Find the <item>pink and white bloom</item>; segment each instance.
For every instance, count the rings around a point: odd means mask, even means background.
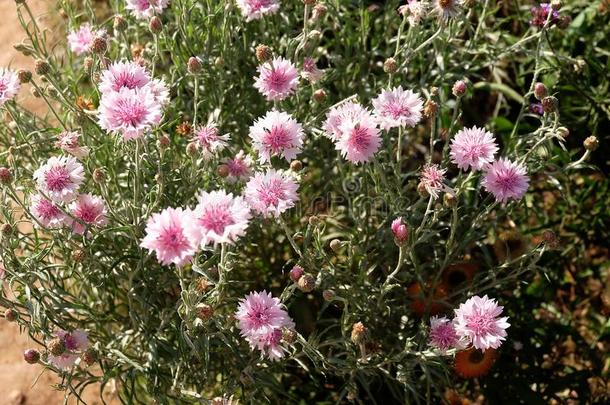
[[[65,352],[58,356],[50,354],[48,356],[49,363],[58,368],[64,370],[70,369],[76,362],[79,358],[79,355],[85,352],[89,346],[88,333],[82,330],[79,329],[69,332],[62,330],[55,331],[54,335],[64,341],[65,348]]]
[[[147,71],[144,66],[134,62],[123,62],[122,61],[112,63],[107,69],[102,72],[99,86],[98,87],[102,95],[110,94],[119,91],[124,88],[132,90],[141,88],[149,84],[151,80],[150,74]]]
[[[251,174],[251,168],[253,164],[253,160],[250,156],[245,154],[243,150],[241,150],[232,158],[223,158],[222,163],[228,168],[228,174],[226,178],[226,182],[233,183],[248,179]]]
[[[259,19],[266,15],[270,15],[275,13],[279,10],[280,4],[278,0],[236,0],[237,5],[240,10],[242,15],[246,20],[248,22],[254,20]]]
[[[168,5],[170,0],[126,0],[126,8],[138,19],[147,19],[153,16],[162,12]]]
[[[216,153],[220,151],[226,147],[230,138],[228,134],[220,135],[216,123],[212,122],[209,124],[196,128],[194,132],[194,141],[202,152],[204,159],[209,159]]]
[[[280,101],[286,98],[295,92],[298,85],[299,75],[297,69],[291,61],[280,57],[277,57],[272,60],[261,65],[257,69],[260,75],[255,78],[255,82],[254,86],[261,94],[265,96],[268,101]]]
[[[235,314],[242,337],[244,337],[252,349],[256,348],[272,360],[275,360],[283,357],[284,351],[280,344],[283,328],[293,329],[295,325],[287,312],[284,308],[279,299],[274,297],[269,293],[263,291],[261,292],[252,292],[243,299],[240,300],[238,308]]]
[[[9,100],[15,97],[21,87],[19,79],[16,73],[8,69],[0,68],[0,107],[4,104]]]
[[[254,212],[267,217],[272,216],[278,217],[284,212],[290,208],[294,207],[295,203],[299,198],[297,194],[298,185],[292,176],[285,172],[278,171],[274,169],[270,169],[264,173],[258,172],[247,182],[245,190],[245,196],[246,200]]]
[[[502,343],[507,335],[506,330],[510,325],[507,321],[509,317],[500,317],[504,308],[498,305],[494,299],[489,299],[486,294],[484,297],[475,296],[469,299],[454,310],[455,316],[453,323],[456,332],[459,337],[464,339],[477,349],[484,351],[490,348],[497,349]]]
[[[399,246],[404,244],[408,239],[409,234],[409,230],[408,225],[404,223],[402,217],[398,217],[392,221],[391,225],[391,229],[394,236],[395,241]]]
[[[340,151],[343,157],[352,162],[358,164],[362,162],[368,162],[379,149],[381,145],[380,131],[377,126],[372,115],[368,112],[355,119],[346,119],[342,121],[339,128],[340,138],[336,141],[335,148]]]
[[[344,122],[352,120],[357,121],[364,116],[370,116],[370,112],[364,108],[361,104],[353,101],[349,101],[343,103],[338,106],[331,109],[326,115],[326,119],[323,125],[323,128],[327,137],[336,142],[340,139],[343,134],[341,130],[341,126]]]
[[[162,115],[162,106],[151,91],[146,87],[132,90],[123,88],[116,92],[106,94],[101,99],[98,114],[99,124],[101,128],[111,133],[120,134],[126,140],[139,138],[149,131],[160,122]]]
[[[62,227],[68,218],[64,212],[54,203],[40,194],[34,194],[30,200],[30,211],[39,224],[45,228],[49,228],[53,229]]]
[[[379,96],[372,100],[375,116],[381,127],[386,130],[396,127],[402,127],[406,126],[413,127],[420,121],[422,117],[423,101],[418,94],[410,90],[403,90],[400,86],[389,90],[383,90]]]
[[[106,205],[103,199],[97,196],[90,194],[81,194],[75,201],[70,204],[69,208],[71,215],[76,219],[71,219],[71,227],[73,232],[82,235],[85,231],[87,227],[104,227],[108,222]]]
[[[484,129],[475,126],[471,128],[464,128],[457,133],[451,142],[450,151],[451,161],[457,165],[460,169],[466,170],[470,168],[473,170],[480,170],[494,160],[494,156],[498,149],[494,135]]]
[[[34,172],[33,177],[37,185],[37,189],[46,195],[52,200],[56,202],[69,202],[75,198],[79,188],[84,179],[84,170],[82,165],[72,156],[62,156],[58,157],[52,157],[46,161],[43,165]]]
[[[450,191],[449,187],[445,183],[445,177],[446,169],[442,169],[438,164],[426,164],[420,174],[420,182],[424,187],[428,194],[435,199],[437,199],[439,195],[437,194],[441,191]]]
[[[457,16],[460,12],[460,7],[459,0],[434,0],[434,6],[433,4],[434,11],[438,16],[439,20],[447,22],[446,21]]]
[[[167,265],[174,264],[180,267],[190,261],[198,249],[198,241],[190,237],[193,233],[192,227],[194,222],[193,214],[191,210],[184,210],[181,208],[167,208],[159,213],[153,214],[148,220],[145,231],[146,235],[141,242],[140,246],[156,253],[157,260],[163,265]]]
[[[249,135],[253,142],[253,146],[259,155],[259,160],[261,163],[270,162],[272,156],[279,156],[284,158],[288,161],[295,159],[302,148],[304,133],[302,127],[290,114],[275,110],[267,112],[265,116],[256,120],[249,130]]]
[[[306,57],[303,61],[301,76],[306,80],[313,84],[314,84],[321,80],[324,74],[324,71],[318,68],[315,62],[312,58]]]
[[[455,348],[460,349],[465,348],[464,341],[460,339],[451,320],[445,317],[440,317],[434,316],[430,318],[430,324],[429,341],[430,345],[440,350],[444,354],[450,349]]]
[[[409,0],[407,4],[399,7],[399,11],[402,16],[406,15],[408,21],[411,26],[415,26],[419,25],[426,15],[428,6],[427,2],[423,1],[413,0]]]
[[[81,133],[74,131],[64,131],[59,134],[55,143],[55,146],[72,155],[79,159],[82,159],[88,156],[89,148],[79,145],[79,140]]]
[[[527,169],[522,164],[511,161],[507,159],[501,158],[485,168],[485,176],[483,179],[482,184],[487,191],[493,194],[497,201],[504,203],[510,199],[519,200],[525,195],[529,185],[529,178],[527,175]]]
[[[249,207],[241,196],[236,196],[223,190],[208,192],[202,191],[198,198],[198,204],[193,211],[193,218],[194,222],[193,227],[189,229],[191,239],[198,240],[202,247],[209,244],[217,244],[221,243],[233,244],[240,237],[245,235],[251,216]]]
[[[105,30],[94,30],[89,23],[84,23],[77,29],[70,31],[67,37],[68,43],[70,47],[71,51],[77,55],[81,55],[90,51],[93,41],[96,36],[101,36],[105,34]]]

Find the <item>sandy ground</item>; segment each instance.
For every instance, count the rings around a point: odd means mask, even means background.
[[[22,354],[25,349],[38,346],[25,334],[21,334],[18,325],[0,318],[0,405],[50,405],[63,404],[64,398],[64,393],[53,389],[52,385],[58,383],[58,377],[49,371],[45,372],[41,365],[29,365],[23,361]],[[15,51],[12,45],[22,41],[25,35],[17,18],[15,0],[0,0],[0,66],[5,67],[9,66],[13,69],[26,68],[33,70],[33,60]],[[35,16],[40,16],[38,20],[41,25],[55,28],[58,24],[58,17],[53,12],[49,12],[49,6],[55,4],[54,0],[27,0]],[[44,106],[41,100],[34,98],[29,92],[29,88],[25,88],[20,91],[19,101],[35,112],[44,114]],[[103,404],[99,397],[99,387],[92,387],[85,391],[83,398],[87,404]],[[77,400],[71,400],[68,404],[76,404]],[[117,400],[111,400],[107,403],[116,404]]]

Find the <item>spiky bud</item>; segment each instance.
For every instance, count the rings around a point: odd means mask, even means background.
[[[316,226],[320,224],[321,223],[321,219],[317,216],[315,215],[313,215],[309,217],[308,221],[309,225],[314,226]]]
[[[466,83],[462,80],[457,80],[454,84],[452,88],[452,94],[456,97],[462,97],[465,93],[467,89],[467,87]]]
[[[269,60],[273,57],[273,53],[270,47],[266,45],[262,44],[258,44],[255,49],[255,53],[256,57],[259,62],[263,63]]]
[[[24,69],[19,69],[17,73],[17,75],[21,84],[29,83],[31,81],[32,77],[32,72],[28,70]]]
[[[547,96],[542,99],[542,104],[544,112],[547,113],[555,112],[557,109],[558,103],[558,99],[552,96]]]
[[[202,69],[202,63],[200,58],[193,56],[191,57],[190,57],[187,63],[187,71],[192,74],[196,74],[200,72]]]
[[[113,26],[115,31],[120,32],[124,31],[128,28],[128,24],[124,17],[121,15],[116,15],[114,18],[113,22]]]
[[[92,40],[91,50],[95,53],[100,55],[104,54],[107,50],[108,46],[107,39],[103,36],[97,36]]]
[[[397,71],[398,67],[398,65],[395,59],[391,57],[387,58],[384,62],[383,67],[384,72],[391,74],[393,74]]]
[[[423,182],[419,182],[421,183],[418,183],[417,190],[418,194],[423,198],[425,198],[429,197],[429,194],[424,183]]]
[[[546,86],[542,83],[541,82],[537,82],[534,86],[534,95],[536,99],[541,100],[547,96],[547,90]]]
[[[58,337],[53,339],[49,342],[48,347],[50,353],[55,356],[59,356],[63,354],[66,350],[65,341]]]
[[[41,59],[37,59],[35,62],[35,71],[37,75],[44,75],[50,73],[51,69],[51,68],[50,64],[46,61]]]
[[[201,303],[196,306],[197,312],[197,318],[198,318],[204,321],[211,319],[214,314],[214,309],[213,307],[209,305],[204,303]]]
[[[13,322],[17,320],[18,316],[18,312],[13,309],[10,308],[5,310],[4,315],[5,319],[9,322]]]
[[[589,136],[584,140],[583,145],[586,150],[591,152],[596,150],[599,146],[599,141],[597,137],[595,136]]]
[[[11,171],[6,167],[0,167],[0,184],[7,185],[11,183],[13,177]]]
[[[364,342],[366,337],[367,330],[363,323],[362,322],[358,322],[354,324],[353,324],[352,328],[351,337],[352,342],[356,344],[360,344]]]
[[[23,356],[25,361],[29,364],[37,364],[40,359],[40,353],[38,350],[34,349],[28,349],[24,351]]]
[[[103,183],[106,179],[106,174],[103,168],[97,168],[93,170],[92,176],[93,180],[97,183]]]
[[[297,333],[293,329],[285,328],[282,331],[282,338],[286,343],[291,344],[295,342],[297,337]]]
[[[72,260],[76,263],[82,263],[85,259],[87,255],[85,251],[81,249],[77,249],[73,251],[71,255]]]
[[[191,134],[192,130],[192,126],[189,122],[185,121],[182,122],[176,126],[176,133],[177,133],[182,136],[187,136]]]
[[[318,89],[314,91],[313,96],[314,101],[318,102],[319,103],[323,102],[326,98],[327,95],[324,89]]]
[[[155,35],[160,33],[163,29],[163,24],[160,18],[156,16],[154,16],[150,19],[149,24],[149,28],[151,32],[151,33],[155,34]]]
[[[290,278],[293,282],[297,283],[304,273],[304,269],[300,266],[296,265],[290,270],[289,274]]]
[[[312,275],[308,274],[303,274],[299,279],[297,283],[298,288],[302,291],[307,293],[313,291],[315,287],[315,279]]]
[[[191,143],[187,144],[186,151],[187,155],[191,157],[196,157],[198,154],[198,147],[196,143],[194,142],[189,142]]]
[[[290,164],[290,168],[292,171],[299,172],[303,167],[302,162],[299,160],[293,160]]]

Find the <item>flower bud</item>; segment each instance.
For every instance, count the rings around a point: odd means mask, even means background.
[[[465,93],[467,89],[467,87],[466,83],[462,80],[457,80],[454,84],[452,88],[452,92],[455,97],[462,97]]]
[[[41,97],[41,93],[38,88],[31,88],[30,93],[31,91],[32,96],[36,97],[34,98],[39,98]]]
[[[223,67],[225,65],[225,61],[223,57],[221,56],[219,56],[215,58],[214,63],[215,66],[221,68],[219,67]]]
[[[559,243],[558,244],[558,239],[555,233],[551,230],[545,230],[542,236],[544,243],[546,243],[549,247],[554,248],[558,247]]]
[[[195,289],[200,293],[204,293],[211,287],[209,282],[208,281],[205,277],[199,277],[196,281],[195,285]]]
[[[196,306],[197,312],[197,318],[198,318],[204,321],[211,319],[214,314],[214,309],[213,307],[209,305],[204,303],[201,303]]]
[[[104,169],[100,168],[95,168],[92,174],[92,176],[93,180],[97,183],[102,183],[105,181],[106,177],[106,175]]]
[[[87,56],[87,57],[84,58],[83,63],[83,67],[86,72],[90,72],[92,70],[94,63],[94,61],[92,57]]]
[[[552,96],[547,96],[542,99],[542,105],[545,113],[549,113],[554,112],[557,110],[558,102],[557,98],[556,98]]]
[[[304,273],[304,269],[301,267],[297,265],[296,265],[290,270],[289,275],[291,280],[296,283],[301,278]]]
[[[302,291],[306,293],[313,291],[315,287],[315,279],[312,275],[308,274],[303,274],[299,279],[297,283],[298,288]]]
[[[562,29],[565,29],[569,27],[572,22],[572,17],[569,15],[563,15],[559,17],[559,21],[557,22],[557,26]]]
[[[552,9],[556,11],[560,10],[562,6],[562,4],[561,0],[551,0],[550,4]]]
[[[291,344],[295,342],[297,337],[297,332],[292,329],[284,328],[282,331],[282,338],[286,343]]]
[[[106,52],[108,47],[107,40],[105,37],[101,36],[96,36],[93,40],[91,47],[92,51],[95,53],[100,55],[105,53]]]
[[[448,192],[444,194],[443,199],[444,204],[449,207],[453,207],[457,205],[457,197],[453,194]]]
[[[4,237],[8,237],[12,235],[14,231],[14,229],[12,225],[8,223],[6,223],[1,225],[0,228],[0,234]]]
[[[316,226],[320,224],[321,222],[320,218],[318,216],[314,215],[313,215],[309,217],[308,222],[310,226]]]
[[[417,190],[418,194],[423,198],[427,198],[430,196],[428,192],[424,183],[423,182],[419,182],[421,183],[418,183]]]
[[[93,348],[87,348],[87,350],[83,353],[82,358],[83,362],[88,366],[90,366],[94,364],[99,358],[99,354],[97,350]]]
[[[424,105],[423,113],[424,117],[428,118],[432,118],[436,116],[438,109],[438,103],[432,100],[427,100],[425,104]]]
[[[321,3],[315,5],[312,12],[312,18],[314,21],[318,20],[322,18],[326,15],[327,11],[327,7],[323,4]]]
[[[18,317],[18,312],[13,309],[10,308],[5,310],[4,315],[5,319],[9,322],[13,322],[16,321]]]
[[[51,354],[55,356],[59,356],[63,354],[66,350],[65,341],[58,337],[51,340],[48,345],[48,348]]]
[[[121,15],[116,15],[114,18],[113,22],[113,26],[115,31],[120,32],[124,31],[128,28],[128,24],[124,17]]]
[[[338,253],[340,250],[342,246],[342,242],[341,241],[337,239],[333,239],[330,243],[330,247],[333,252]]]
[[[186,148],[186,152],[188,156],[192,157],[196,157],[198,154],[198,147],[196,143],[195,142],[190,142],[187,146]]]
[[[321,39],[322,35],[322,34],[320,31],[316,30],[312,30],[308,33],[307,38],[312,40],[313,41],[318,41]]]
[[[25,361],[29,364],[36,364],[40,359],[40,353],[38,350],[34,349],[28,349],[24,351],[23,356]]]
[[[353,324],[352,328],[351,337],[352,342],[356,344],[360,344],[364,342],[366,337],[367,330],[365,326],[364,326],[362,322],[358,322],[354,324]]]
[[[49,73],[51,71],[51,67],[49,63],[45,60],[37,59],[35,62],[35,70],[36,74],[40,75],[44,75]]]
[[[28,70],[24,69],[19,69],[17,73],[17,75],[21,84],[29,83],[31,81],[32,77],[32,72]]]
[[[595,136],[588,136],[583,143],[583,145],[586,150],[591,152],[596,150],[599,146],[599,141],[597,137]]]
[[[229,176],[230,172],[230,168],[226,164],[222,164],[217,167],[217,173],[221,178],[225,178]]]
[[[313,96],[314,101],[319,103],[323,102],[326,98],[327,95],[324,89],[318,89],[314,91]]]
[[[396,245],[400,246],[404,245],[407,241],[409,236],[409,229],[407,225],[403,223],[402,217],[398,217],[394,219],[391,225],[391,229],[393,234]]]
[[[335,297],[336,296],[334,291],[332,290],[324,290],[322,294],[324,300],[331,302]]]
[[[395,59],[391,57],[387,58],[384,62],[383,67],[384,72],[391,74],[393,74],[397,71],[398,67],[398,65]]]
[[[12,181],[12,176],[13,178],[11,171],[6,167],[0,167],[0,184],[7,185],[11,183]]]
[[[159,149],[167,149],[171,144],[170,138],[165,134],[163,134],[158,138],[157,143]]]
[[[259,62],[263,63],[271,59],[273,55],[271,48],[268,46],[263,44],[259,44],[255,49],[255,53],[256,57]]]
[[[541,100],[547,96],[547,91],[546,87],[543,83],[539,82],[536,82],[534,86],[534,95],[536,99]]]
[[[293,171],[298,172],[302,170],[303,166],[301,161],[299,160],[293,160],[290,164],[290,169]]]
[[[151,32],[151,33],[155,34],[155,35],[160,33],[163,29],[163,25],[161,20],[158,16],[154,16],[150,19],[149,24],[149,28]]]

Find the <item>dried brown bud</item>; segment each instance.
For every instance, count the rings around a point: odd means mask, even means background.
[[[190,135],[192,131],[192,127],[190,123],[186,121],[184,121],[176,126],[176,133],[177,133],[182,136],[188,136]]]
[[[51,69],[51,68],[50,64],[46,61],[45,60],[37,59],[35,62],[35,70],[36,74],[40,75],[44,75],[50,73]]]
[[[143,53],[144,49],[144,47],[142,44],[138,43],[134,43],[132,44],[131,44],[130,48],[132,55],[133,60],[134,59],[137,59],[141,57]]]
[[[197,143],[193,142],[189,142],[191,143],[187,144],[186,151],[187,155],[191,157],[196,157],[198,154],[198,147]]]
[[[314,215],[313,215],[309,217],[308,221],[309,225],[314,226],[316,226],[320,224],[321,222],[320,218],[318,216]]]
[[[556,11],[560,10],[562,6],[562,4],[561,0],[551,0],[550,4],[552,9]]]
[[[273,57],[272,49],[268,46],[263,44],[259,44],[255,49],[255,53],[256,57],[259,62],[263,63],[269,60]]]
[[[28,70],[24,69],[19,69],[17,73],[17,75],[21,84],[29,83],[31,81],[32,77],[32,72]]]
[[[158,144],[159,149],[166,149],[171,145],[171,141],[169,137],[165,134],[161,134],[163,135],[160,135],[157,141],[157,146]]]
[[[154,16],[150,19],[149,24],[149,30],[155,35],[160,33],[163,29],[163,24],[161,20],[158,16]]]
[[[320,19],[322,18],[326,15],[327,11],[327,7],[325,5],[320,3],[321,4],[316,4],[313,9],[312,15],[312,19],[315,21]]]
[[[36,364],[40,359],[40,353],[38,350],[32,349],[27,349],[26,351],[25,349],[23,356],[24,356],[24,360],[29,364]]]
[[[297,332],[292,329],[284,328],[282,331],[282,338],[286,343],[291,344],[295,342],[297,337]]]
[[[558,102],[557,98],[556,98],[552,96],[547,96],[542,99],[542,104],[544,112],[547,113],[555,112],[557,110]]]
[[[187,65],[187,71],[192,74],[196,74],[200,72],[202,69],[202,62],[200,58],[193,56],[189,58]]]
[[[222,164],[217,167],[217,173],[221,178],[225,178],[229,176],[230,172],[230,168],[226,164]]]
[[[213,307],[209,305],[204,303],[201,303],[196,306],[197,312],[197,318],[198,318],[204,321],[211,319],[214,314],[214,309]]]
[[[124,17],[121,15],[117,15],[114,17],[113,24],[114,30],[120,32],[124,31],[128,28],[128,24]]]
[[[360,344],[364,342],[366,338],[367,329],[366,328],[363,324],[362,322],[358,322],[354,324],[353,324],[352,328],[351,337],[352,342],[356,344]]]
[[[82,359],[85,364],[89,366],[93,365],[99,358],[99,354],[97,350],[93,348],[89,348],[82,354]]]
[[[195,288],[199,293],[205,293],[211,286],[207,279],[203,277],[199,277],[196,281]]]
[[[319,103],[323,102],[326,98],[327,95],[324,89],[318,89],[314,91],[313,96],[314,101],[318,102]]]
[[[13,177],[11,171],[6,167],[0,167],[0,184],[7,185],[11,183]]]
[[[422,197],[425,198],[429,197],[429,194],[424,183],[423,182],[419,182],[421,183],[418,183],[417,190],[418,194]]]
[[[73,261],[77,263],[82,263],[86,257],[86,252],[80,249],[77,249],[73,251],[71,255]]]
[[[12,225],[8,223],[5,223],[0,226],[0,234],[5,237],[8,237],[12,235],[14,231],[14,229]]]
[[[302,170],[303,166],[301,161],[299,160],[293,160],[290,164],[290,169],[293,171],[297,172],[301,170]]]
[[[93,180],[97,183],[103,183],[106,179],[106,174],[103,168],[97,168],[93,170],[92,176]]]
[[[438,103],[432,100],[427,100],[424,106],[423,113],[424,117],[429,118],[431,118],[435,117],[438,111]]]
[[[599,146],[599,141],[597,137],[595,136],[588,136],[583,143],[583,145],[586,150],[591,152],[596,150]]]
[[[443,195],[443,201],[446,206],[450,207],[454,207],[457,203],[457,200],[456,195],[448,192]]]
[[[311,275],[306,273],[302,275],[299,279],[297,283],[298,288],[302,291],[307,293],[308,292],[312,292],[315,287],[315,278]]]
[[[103,36],[96,36],[93,40],[91,47],[91,50],[95,53],[100,55],[104,54],[107,50],[108,46],[107,39]]]
[[[332,301],[335,297],[335,292],[332,290],[324,290],[322,294],[324,300],[328,301]]]
[[[398,67],[398,65],[395,59],[391,57],[387,58],[384,62],[383,67],[384,72],[391,74],[393,74],[397,71]]]

